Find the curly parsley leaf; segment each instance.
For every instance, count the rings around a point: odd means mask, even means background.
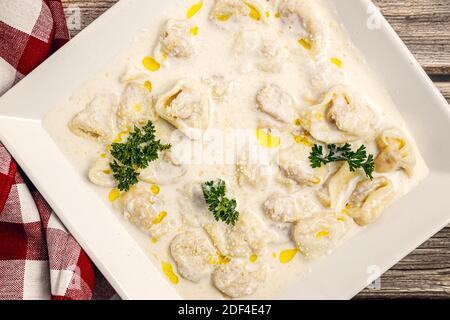
[[[312,168],[319,168],[323,165],[333,162],[346,161],[348,164],[351,171],[353,172],[360,168],[363,169],[368,178],[373,179],[373,174],[375,165],[374,162],[374,156],[371,154],[367,155],[366,146],[361,144],[357,151],[353,151],[350,144],[346,143],[345,145],[339,146],[332,144],[327,146],[328,154],[324,154],[324,148],[320,145],[314,145],[309,157],[310,163]]]
[[[226,183],[222,180],[218,180],[216,181],[212,181],[206,182],[202,184],[202,189],[204,198],[208,206],[209,211],[214,215],[216,221],[222,221],[229,225],[235,225],[239,217],[239,213],[236,209],[237,207],[237,203],[235,199],[230,199],[226,197]]]
[[[139,170],[147,168],[150,163],[158,159],[160,151],[168,150],[171,146],[168,144],[162,144],[161,141],[156,139],[156,131],[152,122],[148,121],[146,125],[142,128],[135,126],[134,130],[129,135],[126,142],[122,143],[113,143],[111,146],[111,153],[113,160],[110,164],[114,179],[117,181],[119,190],[124,191],[128,191],[130,187],[138,182]]]

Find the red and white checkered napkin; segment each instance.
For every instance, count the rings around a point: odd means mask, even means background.
[[[62,224],[42,197],[29,182],[24,180],[19,168],[0,142],[0,299],[91,299],[95,280],[93,266],[78,244]],[[62,6],[60,0],[0,0],[0,95],[31,71],[55,50],[68,41],[69,37]]]

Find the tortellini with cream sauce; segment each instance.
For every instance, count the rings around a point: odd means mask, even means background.
[[[95,98],[89,103],[87,107],[76,115],[69,124],[69,127],[73,133],[79,136],[89,138],[100,142],[104,144],[108,144],[115,138],[113,138],[116,131],[116,119],[115,115],[117,107],[117,98],[114,94],[106,93],[102,93],[95,96]]]
[[[148,89],[143,86],[145,85],[138,83],[129,83],[126,87],[122,95],[117,114],[118,125],[121,130],[130,130],[136,125],[141,125],[150,120],[154,120],[155,117],[153,107],[153,101],[152,96]]]
[[[387,173],[403,169],[410,178],[413,174],[416,163],[414,152],[410,144],[404,136],[394,129],[384,131],[377,139],[376,142],[380,152],[375,161],[375,170],[380,173]]]
[[[192,26],[188,20],[181,20],[169,19],[160,34],[159,41],[155,49],[155,57],[158,61],[163,62],[170,58],[174,58],[178,59],[183,58],[191,58],[195,53],[194,45],[195,41],[195,38],[191,31]]]
[[[352,141],[370,139],[375,136],[379,120],[376,114],[361,97],[357,95],[345,86],[338,86],[333,89],[326,95],[321,103],[308,108],[301,113],[302,126],[317,140],[328,144],[352,142]]]
[[[238,259],[233,259],[231,262],[218,266],[214,272],[212,278],[214,286],[223,293],[232,298],[238,298],[254,294],[267,277],[267,269],[262,267],[255,268],[254,266],[250,266],[249,263]]]
[[[395,192],[391,181],[384,177],[378,177],[372,180],[366,180],[359,182],[352,194],[347,205],[347,209],[350,216],[352,216],[357,224],[364,226],[372,223],[376,221],[382,212],[393,200],[395,196]]]
[[[170,251],[172,257],[176,263],[178,272],[186,279],[197,283],[210,274],[213,270],[213,264],[210,263],[212,259],[216,256],[216,251],[207,235],[201,230],[191,230],[179,234],[173,239],[170,245]]]
[[[258,91],[256,98],[258,109],[261,113],[259,117],[259,128],[275,128],[280,129],[291,126],[296,118],[296,115],[294,107],[294,101],[292,97],[278,86],[277,85],[269,84]]]
[[[155,107],[157,114],[164,119],[177,128],[188,137],[194,140],[200,139],[204,131],[208,128],[209,124],[212,120],[212,102],[208,93],[208,89],[199,81],[188,79],[178,81],[174,88],[159,98]]]
[[[334,249],[350,230],[354,224],[351,218],[344,214],[337,214],[333,212],[321,212],[309,218],[301,220],[295,224],[292,232],[293,238],[300,252],[308,259],[314,259],[329,253],[333,249]]]

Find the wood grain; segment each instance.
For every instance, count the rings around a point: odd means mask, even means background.
[[[446,98],[450,103],[450,0],[374,0],[375,3],[428,73]],[[372,290],[366,289],[356,297],[359,299],[400,298],[450,298],[450,227],[447,227],[425,243],[384,274],[381,279],[381,290]],[[73,6],[81,9],[82,29],[118,1],[114,0],[62,0],[66,8]],[[81,30],[71,30],[72,37]]]

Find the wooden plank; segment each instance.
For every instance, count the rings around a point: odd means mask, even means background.
[[[374,0],[376,4],[425,69],[433,78],[437,86],[450,103],[450,0]],[[366,299],[381,298],[450,298],[450,226],[436,235],[384,274],[381,279],[381,290],[365,290],[356,297]],[[66,8],[73,6],[81,9],[81,30],[70,30],[73,37],[76,34],[114,4],[118,0],[62,0]]]

